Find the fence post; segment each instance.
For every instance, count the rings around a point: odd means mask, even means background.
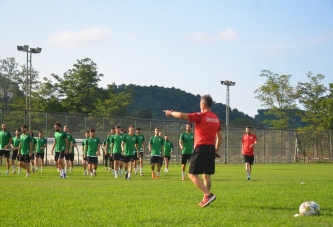
[[[329,134],[330,138],[329,137],[330,145],[330,150],[329,153],[330,151],[329,156],[329,162],[331,162],[332,148],[332,132],[331,130]]]
[[[47,139],[48,137],[48,112],[45,112],[45,129],[46,135],[45,135]],[[49,146],[46,146],[46,155],[45,160],[47,166],[48,164],[48,151],[47,147]],[[47,142],[48,144],[48,141]]]
[[[264,148],[263,146],[264,159],[264,163],[266,163],[266,147],[265,138],[266,140],[265,132],[265,128],[263,128],[263,144]]]

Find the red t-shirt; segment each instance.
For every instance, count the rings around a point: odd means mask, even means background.
[[[250,147],[250,145],[253,145],[257,139],[255,135],[253,134],[244,134],[242,138],[243,151],[242,151],[244,155],[254,156],[254,147]]]
[[[219,119],[213,112],[209,111],[205,112],[197,112],[189,114],[188,115],[189,121],[195,123],[195,127],[194,146],[195,147],[202,145],[215,145],[216,133],[219,131],[221,131],[221,127]]]

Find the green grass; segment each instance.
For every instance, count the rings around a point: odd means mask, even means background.
[[[0,220],[1,226],[169,226],[332,226],[333,221],[332,164],[259,164],[254,166],[251,180],[247,181],[243,165],[217,164],[215,174],[212,179],[212,192],[216,194],[217,198],[211,205],[205,208],[195,206],[202,198],[202,193],[188,180],[180,181],[180,165],[171,164],[169,173],[162,172],[160,180],[151,179],[148,165],[145,166],[143,177],[134,175],[132,181],[114,178],[111,173],[101,166],[98,170],[98,175],[95,179],[83,175],[82,166],[77,166],[67,179],[60,179],[54,167],[46,167],[43,172],[33,173],[29,179],[25,179],[25,173],[4,175],[5,166],[0,166],[1,173],[0,178]],[[298,208],[301,203],[308,200],[316,201],[321,206],[321,215],[309,217],[292,217],[298,212]]]

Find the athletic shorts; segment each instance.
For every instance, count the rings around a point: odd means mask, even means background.
[[[6,158],[10,158],[10,150],[8,149],[1,149],[0,152],[0,156],[4,156]]]
[[[138,153],[136,151],[134,154],[134,160],[138,160],[139,158],[138,157]]]
[[[34,160],[35,158],[35,154],[33,152],[32,155],[30,158],[30,160]]]
[[[143,156],[143,152],[139,152],[139,159],[143,159],[144,155]]]
[[[19,158],[20,163],[21,162],[25,162],[29,163],[30,162],[30,158],[29,155],[23,155],[21,154]]]
[[[160,156],[151,156],[150,162],[151,164],[155,164],[156,163],[157,164],[158,162],[161,166],[162,157]]]
[[[65,160],[70,160],[72,163],[74,160],[74,153],[72,152],[73,153],[69,153],[66,155],[65,153]]]
[[[108,152],[106,155],[104,153],[104,160],[108,160],[110,155]]]
[[[44,153],[36,153],[36,158],[44,159]]]
[[[192,155],[193,154],[182,154],[182,159],[181,164],[186,165],[189,160],[191,159]]]
[[[136,156],[132,155],[130,156],[124,156],[124,161],[122,162],[126,163],[130,162],[134,162],[135,158],[134,157]]]
[[[123,163],[124,159],[124,155],[120,154],[113,154],[113,157],[115,161],[122,161]]]
[[[65,151],[58,151],[57,153],[56,151],[56,155],[58,152],[58,158],[63,159],[65,156]]]
[[[88,163],[97,164],[98,164],[98,157],[95,157],[87,156]]]
[[[215,172],[215,145],[203,145],[196,147],[190,161],[189,173],[192,174],[214,174]]]
[[[164,156],[164,158],[168,159],[169,162],[171,156]]]
[[[245,163],[250,163],[248,164],[253,165],[254,161],[254,156],[244,155],[243,156]]]
[[[112,155],[109,156],[109,161],[112,162],[114,162],[114,159]]]
[[[18,150],[13,150],[11,158],[12,160],[16,160],[15,159],[19,160],[19,157],[17,156],[18,152]]]

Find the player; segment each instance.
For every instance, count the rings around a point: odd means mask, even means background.
[[[41,171],[43,171],[44,163],[44,157],[45,149],[47,145],[47,141],[45,137],[43,136],[43,132],[39,130],[38,137],[36,140],[37,144],[36,149],[36,171],[38,171],[38,160],[40,157],[41,163]]]
[[[143,160],[145,149],[145,138],[143,134],[141,134],[141,128],[137,127],[139,128],[136,128],[136,133],[138,140],[138,146],[139,150],[138,154],[140,170],[140,174],[141,176],[145,175],[143,173]],[[136,172],[138,168],[136,166]]]
[[[75,148],[78,150],[76,142],[76,140],[72,137],[72,147],[70,151],[69,152],[68,156],[70,164],[70,171],[72,174],[74,165],[75,152],[74,149],[75,151],[74,147]],[[68,135],[69,134],[72,136],[72,132],[70,131],[68,131]],[[66,159],[66,166],[68,166],[68,160]],[[66,156],[64,157],[66,158]]]
[[[128,131],[129,133],[124,135],[121,146],[122,148],[122,153],[124,156],[124,163],[125,175],[125,179],[131,180],[130,179],[132,171],[135,155],[139,150],[138,147],[138,139],[136,135],[135,134],[134,126],[132,124],[130,127],[129,125]],[[128,163],[130,163],[129,170],[128,169]]]
[[[109,135],[106,140],[106,145],[104,146],[108,149],[109,155],[109,164],[110,168],[109,168],[113,175],[115,174],[114,167],[114,162],[113,153],[111,149],[111,140],[115,133],[115,128],[111,128]]]
[[[104,141],[103,140],[102,148],[104,156],[104,159],[106,170],[109,170],[108,163],[108,162],[110,159],[110,149],[107,145],[106,147],[107,143],[107,141],[110,135],[109,133]]]
[[[64,132],[66,133],[69,144],[69,149],[67,154],[65,154],[65,172],[67,175],[68,171],[68,166],[70,159],[74,160],[74,155],[71,155],[75,153],[72,153],[74,149],[73,146],[74,139],[71,134],[70,132],[69,134],[69,129],[67,125],[65,125],[63,129]]]
[[[88,169],[91,175],[91,177],[96,177],[97,174],[96,173],[98,165],[98,157],[100,154],[100,139],[97,137],[95,137],[95,129],[91,129],[90,132],[90,137],[88,137],[85,143],[85,156],[87,156],[88,164]]]
[[[114,162],[115,178],[118,178],[118,176],[122,177],[122,169],[121,167],[124,160],[124,156],[122,156],[122,150],[121,145],[123,138],[124,135],[120,133],[121,127],[118,125],[116,125],[115,128],[115,133],[113,137],[111,139],[111,150],[113,153]]]
[[[190,159],[193,153],[194,140],[194,136],[192,132],[192,125],[188,123],[186,125],[186,131],[182,133],[179,140],[179,144],[180,148],[182,151],[182,159],[181,164],[182,164],[181,168],[182,174],[182,180],[185,180],[185,172],[186,164]]]
[[[160,129],[157,127],[156,126],[154,136],[151,137],[149,141],[148,147],[151,154],[151,164],[152,174],[152,178],[159,178],[160,174],[160,161],[162,157],[163,159],[163,149],[164,151],[163,144],[164,146],[163,140],[164,139],[159,136]],[[157,172],[155,176],[155,173],[155,165],[157,165]]]
[[[85,144],[88,137],[90,137],[90,133],[88,130],[85,134],[85,138],[82,142],[82,149],[83,163],[83,167],[84,171],[83,175],[88,175],[86,168],[87,166],[87,156],[83,155],[85,154]]]
[[[246,133],[242,136],[242,152],[245,163],[245,168],[247,176],[247,180],[250,180],[252,167],[254,160],[254,146],[256,145],[257,141],[255,134],[251,133],[251,129],[253,129],[249,126],[246,126],[246,130],[245,128]]]
[[[173,153],[174,148],[173,144],[169,139],[167,135],[165,135],[164,140],[164,157],[165,167],[164,172],[169,172],[168,167],[169,167],[169,163],[171,155],[172,151]]]
[[[30,159],[32,156],[32,150],[33,148],[32,143],[32,139],[30,135],[28,134],[28,130],[26,125],[22,125],[21,128],[22,134],[20,137],[19,151],[18,153],[19,159],[18,170],[18,174],[20,174],[22,168],[26,170],[26,177],[27,179],[30,175]]]
[[[34,159],[35,159],[36,147],[37,143],[35,137],[34,139],[34,135],[33,131],[29,130],[31,131],[28,131],[28,133],[31,137],[32,141],[32,155],[30,159],[32,172],[34,173],[35,172]]]
[[[164,158],[162,157],[160,157],[159,164],[160,162],[160,167],[164,166],[163,165]],[[159,135],[162,139],[163,141],[164,144],[164,139],[163,134],[160,130]],[[161,151],[162,153],[162,150]]]
[[[54,143],[51,150],[51,153],[52,155],[55,149],[55,160],[58,166],[60,173],[60,178],[66,178],[66,173],[64,170],[64,164],[63,160],[65,156],[65,154],[68,154],[69,140],[68,142],[67,134],[63,131],[61,129],[61,123],[57,122],[54,125],[55,132],[54,135]]]
[[[219,119],[211,110],[213,101],[210,95],[203,95],[200,100],[200,108],[201,112],[189,113],[183,113],[170,110],[164,110],[166,116],[171,116],[195,123],[194,144],[194,151],[190,161],[189,176],[194,185],[198,187],[204,194],[203,200],[197,205],[203,208],[207,206],[217,198],[211,191],[211,174],[214,174],[215,170],[215,158],[219,156],[218,152],[222,139],[221,125]],[[204,181],[199,178],[198,174],[202,174]]]
[[[15,162],[15,160],[19,161],[19,156],[18,156],[20,140],[21,129],[19,128],[17,129],[16,129],[15,133],[15,137],[12,138],[12,148],[13,150],[11,160],[12,158],[12,170],[13,168],[12,172],[13,174],[16,173]]]
[[[0,160],[2,160],[2,156],[5,156],[6,160],[6,175],[10,174],[9,173],[9,169],[10,161],[9,163],[10,153],[10,149],[12,142],[12,137],[10,132],[8,131],[7,130],[7,126],[6,124],[2,124],[2,130],[0,133]]]

